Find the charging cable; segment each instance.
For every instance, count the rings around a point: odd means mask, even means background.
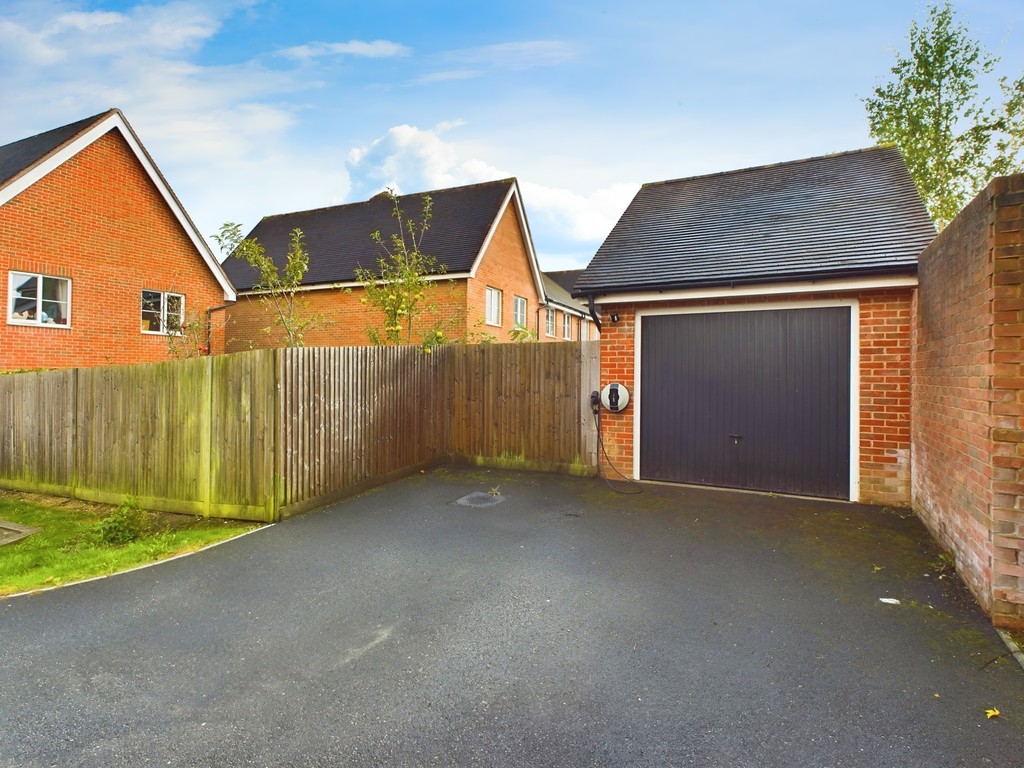
[[[601,472],[600,463],[600,453],[598,457],[598,473],[610,489],[617,493],[628,495],[635,495],[643,492],[643,488],[630,478],[621,473],[615,466],[611,460],[604,445],[601,424],[601,404],[599,392],[595,391],[590,394],[591,407],[596,427],[599,451],[604,455],[608,466],[632,489],[624,490],[613,486],[608,478]]]

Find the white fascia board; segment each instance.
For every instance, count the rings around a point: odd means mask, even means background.
[[[781,295],[836,291],[844,292],[899,287],[912,288],[918,285],[917,276],[889,276],[885,277],[852,278],[786,283],[769,283],[680,290],[660,292],[640,292],[616,294],[595,294],[595,303],[603,305],[714,299],[772,295]]]
[[[470,270],[469,277],[475,278],[477,271],[510,202],[514,201],[522,239],[525,244],[537,294],[541,298],[542,303],[546,303],[546,295],[544,291],[541,275],[529,228],[518,187],[518,182],[514,178],[508,192],[487,234]]]
[[[568,305],[555,299],[547,297],[542,306],[551,306],[559,309],[569,314],[582,317],[589,317],[589,314],[585,308],[579,305]]]
[[[60,148],[0,191],[0,206],[9,201],[115,128],[120,132],[173,214],[223,290],[225,302],[236,301],[236,291],[206,242],[202,237],[123,115],[116,110],[105,118]]]

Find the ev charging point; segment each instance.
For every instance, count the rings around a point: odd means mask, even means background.
[[[628,389],[624,385],[614,382],[606,385],[602,390],[600,394],[601,405],[607,410],[611,412],[619,412],[625,409],[629,402],[630,397]]]

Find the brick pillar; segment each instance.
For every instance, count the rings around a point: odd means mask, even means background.
[[[601,345],[601,388],[612,382],[622,383],[629,389],[631,397],[636,393],[634,340],[635,336],[635,310],[632,306],[622,307],[616,305],[614,310],[619,319],[616,323],[611,322],[609,311],[602,312]],[[602,474],[607,477],[617,476],[615,470],[629,478],[633,478],[634,438],[633,429],[635,404],[631,401],[627,408],[619,413],[601,412],[602,439],[607,457],[599,450],[599,467]],[[610,459],[613,469],[607,466]]]
[[[991,196],[988,239],[994,274],[992,345],[992,390],[991,456],[993,476],[991,500],[992,533],[993,621],[998,625],[1024,628],[1024,175],[995,179],[988,191]]]

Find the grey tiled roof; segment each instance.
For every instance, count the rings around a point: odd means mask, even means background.
[[[386,243],[396,227],[392,204],[387,198],[378,195],[368,201],[266,217],[248,235],[257,239],[281,270],[284,266],[291,232],[297,228],[302,230],[309,256],[309,268],[303,280],[304,285],[353,282],[357,266],[375,270],[380,251],[370,234],[379,230]],[[433,257],[451,274],[470,271],[515,179],[504,180],[400,196],[399,205],[404,218],[420,222],[423,196],[430,195],[432,202],[432,219],[420,249]],[[248,264],[230,257],[222,264],[237,290],[244,291],[252,288],[258,276]]]
[[[46,132],[11,143],[0,147],[0,187],[5,185],[67,142],[86,130],[94,124],[106,118],[112,111],[108,111]]]
[[[935,230],[897,148],[872,148],[845,153],[724,173],[643,185],[575,285],[574,295],[685,288],[877,274],[914,274],[918,255],[936,235]]]
[[[560,284],[554,276],[563,273],[542,273],[542,278],[545,295],[549,302],[580,312],[584,312],[583,306],[578,299],[573,298],[568,290]]]
[[[583,269],[576,269],[572,270],[565,270],[544,272],[544,275],[551,279],[566,291],[571,292],[576,281],[583,272]]]

